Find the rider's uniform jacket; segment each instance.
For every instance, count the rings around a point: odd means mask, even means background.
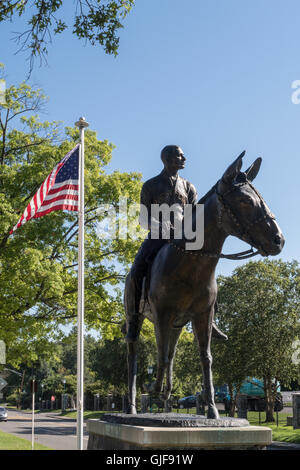
[[[169,206],[176,204],[183,208],[185,204],[191,204],[193,205],[197,203],[197,192],[193,184],[192,184],[185,179],[177,175],[176,179],[174,179],[168,175],[164,169],[160,174],[146,181],[143,186],[141,192],[141,196],[140,203],[147,209],[148,219],[141,210],[140,223],[143,228],[150,230],[151,228],[151,204],[166,204]]]

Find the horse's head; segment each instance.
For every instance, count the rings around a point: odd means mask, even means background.
[[[258,173],[261,163],[261,158],[256,159],[254,163],[245,172],[241,172],[242,163],[242,159],[245,153],[244,151],[228,168],[221,179],[216,186],[219,203],[219,221],[222,225],[227,233],[237,237],[247,242],[252,246],[259,250],[260,254],[264,256],[279,254],[283,248],[285,240],[281,231],[273,215],[264,200],[251,183]]]

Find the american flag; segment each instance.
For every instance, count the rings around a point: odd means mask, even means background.
[[[30,202],[17,223],[10,232],[11,235],[16,229],[25,224],[29,219],[41,217],[53,211],[62,210],[79,211],[79,203],[78,199],[79,193],[79,152],[80,144],[77,144],[55,167],[45,180]]]

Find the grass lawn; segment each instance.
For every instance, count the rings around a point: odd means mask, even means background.
[[[287,416],[292,415],[292,410],[291,413],[278,413],[278,427],[276,421],[276,413],[274,413],[275,422],[271,423],[265,423],[266,416],[265,412],[260,412],[260,423],[259,420],[259,412],[248,412],[248,420],[250,424],[255,426],[259,425],[268,427],[272,429],[272,437],[273,441],[277,441],[291,443],[295,443],[300,444],[300,429],[294,430],[292,426],[287,426]],[[192,413],[196,413],[196,409],[194,408],[188,410],[181,410],[182,413],[188,412]],[[225,411],[220,411],[220,416],[225,415]]]
[[[102,414],[109,413],[114,413],[114,411],[106,412],[108,411],[84,411],[84,419],[95,419],[100,418]],[[60,415],[72,418],[76,418],[77,414],[76,411],[71,410],[67,410],[63,412],[60,410],[55,410],[61,413],[60,414]],[[178,410],[179,413],[184,413],[195,414],[196,412],[196,408],[193,408],[189,409],[182,409]],[[153,413],[157,412],[157,409],[153,409]],[[177,412],[177,410],[178,409],[173,409],[173,412]],[[120,411],[115,411],[116,413],[120,413]]]
[[[84,419],[95,419],[100,418],[102,414],[109,413],[106,411],[84,411]],[[57,410],[60,411],[60,416],[64,416],[70,418],[76,418],[77,416],[77,412],[72,410],[68,411],[68,410],[62,412],[61,410]]]
[[[295,443],[300,444],[300,429],[294,430],[292,426],[288,426],[286,425],[288,413],[278,413],[278,427],[276,421],[276,415],[274,412],[275,423],[268,423],[264,422],[265,420],[265,414],[263,411],[261,414],[261,425],[266,426],[272,429],[272,437],[273,441],[277,441],[291,443]],[[248,412],[248,419],[251,425],[259,425],[259,412]]]
[[[31,450],[31,441],[24,439],[18,437],[12,434],[7,433],[0,431],[0,450]],[[40,444],[36,443],[34,445],[34,449],[37,450],[51,450],[51,449]]]

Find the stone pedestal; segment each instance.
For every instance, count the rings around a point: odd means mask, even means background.
[[[127,412],[128,406],[129,405],[128,401],[128,397],[127,395],[123,395],[122,398],[122,412],[125,413]]]
[[[292,394],[293,406],[293,428],[296,429],[300,429],[300,393],[294,393]]]
[[[100,403],[99,394],[95,394],[97,395],[94,395],[94,411],[98,411],[100,409],[99,404]]]
[[[250,426],[247,420],[234,418],[207,419],[205,416],[171,413],[131,415],[121,414],[105,414],[101,419],[90,419],[87,423],[87,428],[89,435],[88,449],[93,450],[200,450],[219,450],[227,449],[234,450],[263,449],[272,442],[272,432],[270,428],[259,426]]]
[[[147,413],[147,412],[150,407],[150,399],[149,394],[142,394],[141,397],[141,409],[142,413]]]
[[[237,403],[238,417],[239,418],[247,419],[248,403],[248,401],[247,396],[243,395],[238,395],[237,399]]]
[[[108,395],[106,398],[106,410],[108,411],[112,411],[114,407],[113,404],[113,397],[112,395]]]

